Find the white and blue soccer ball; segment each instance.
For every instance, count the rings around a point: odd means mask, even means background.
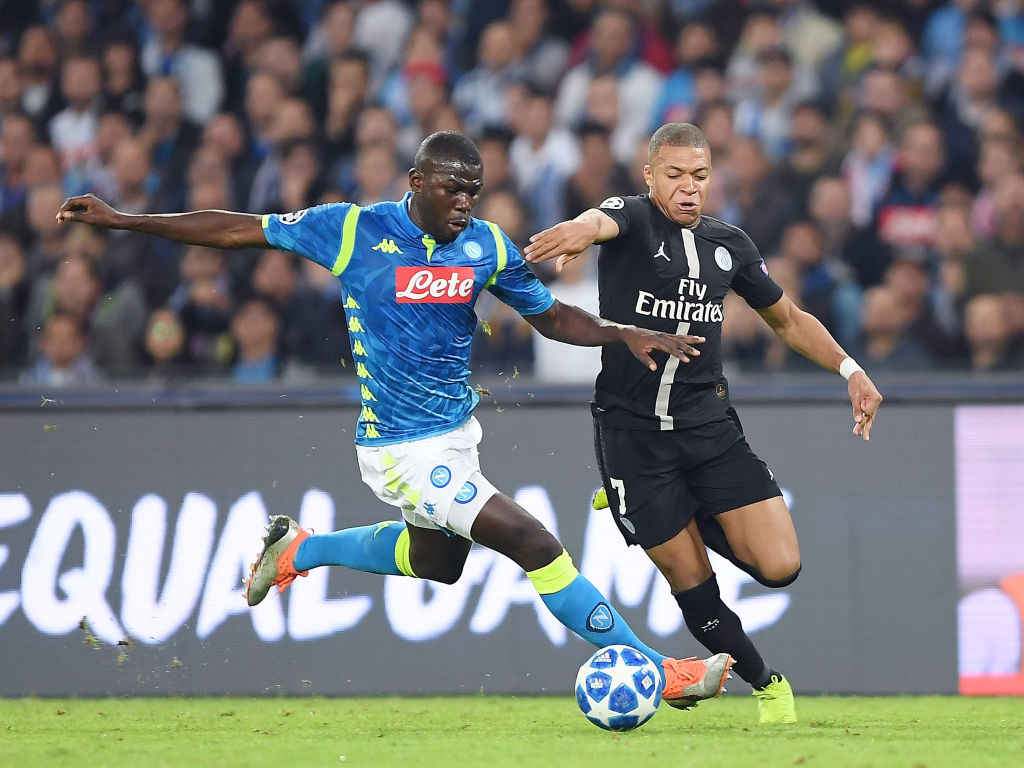
[[[654,662],[641,652],[624,645],[611,645],[598,650],[580,667],[576,681],[576,696],[579,707],[588,720],[605,730],[622,731],[634,729],[648,721],[655,713],[660,703],[663,684],[660,672]]]

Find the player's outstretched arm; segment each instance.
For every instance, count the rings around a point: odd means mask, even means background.
[[[540,314],[524,316],[526,320],[539,332],[547,338],[579,346],[601,346],[614,343],[625,343],[636,358],[653,371],[657,369],[657,364],[651,357],[651,353],[656,350],[666,352],[687,363],[691,357],[701,355],[694,345],[705,342],[705,337],[690,335],[675,335],[612,322],[595,316],[575,306],[562,303],[556,300],[552,307]]]
[[[868,441],[877,412],[883,398],[869,377],[841,347],[817,318],[797,307],[785,294],[776,304],[757,310],[770,327],[793,349],[819,365],[842,375],[848,379],[848,391],[853,408],[854,422],[853,433]]]
[[[618,223],[598,209],[589,209],[572,220],[562,222],[530,237],[530,243],[522,252],[526,262],[540,262],[557,258],[556,271],[560,271],[563,264],[575,258],[593,244],[612,239],[619,234]]]
[[[267,244],[259,215],[212,210],[173,214],[127,214],[117,211],[101,199],[91,194],[70,197],[63,204],[57,214],[58,223],[81,222],[100,228],[130,230],[146,233],[189,244],[225,249],[234,249],[251,247],[266,248]]]

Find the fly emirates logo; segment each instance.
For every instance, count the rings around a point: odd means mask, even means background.
[[[704,300],[708,287],[691,278],[683,278],[679,280],[678,299],[659,299],[652,293],[639,290],[635,308],[636,313],[645,316],[669,319],[686,322],[722,322],[724,316],[721,303]]]
[[[396,302],[401,303],[469,303],[472,299],[475,276],[474,270],[470,267],[396,267]]]

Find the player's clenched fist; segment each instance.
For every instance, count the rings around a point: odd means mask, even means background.
[[[94,226],[108,228],[116,228],[123,215],[118,212],[105,202],[91,193],[68,198],[63,204],[59,210],[56,218],[59,223],[70,222],[83,222]]]

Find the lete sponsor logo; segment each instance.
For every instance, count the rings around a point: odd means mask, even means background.
[[[396,267],[396,302],[401,303],[467,303],[471,301],[475,279],[474,269],[468,267]]]

